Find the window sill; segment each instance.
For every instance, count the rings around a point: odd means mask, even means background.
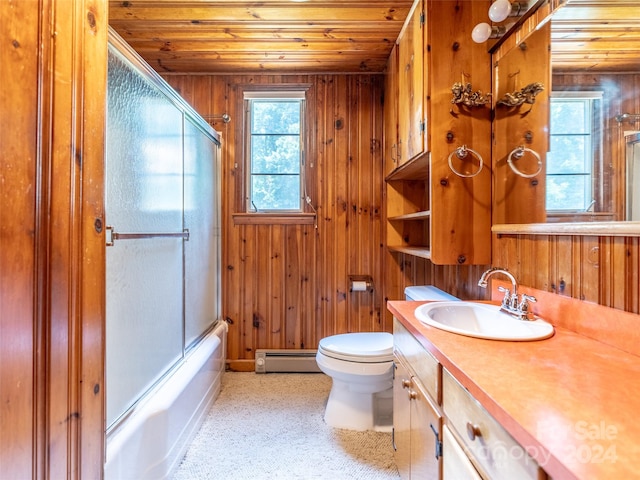
[[[313,213],[284,213],[280,214],[276,213],[236,213],[232,215],[235,226],[236,225],[283,225],[287,224],[294,225],[311,225],[315,224],[315,219],[316,215]]]

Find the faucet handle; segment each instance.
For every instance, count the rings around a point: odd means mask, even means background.
[[[521,297],[522,299],[519,305],[518,304],[518,309],[523,318],[530,318],[529,313],[529,303],[534,303],[537,301],[535,297],[528,295],[523,293]]]
[[[504,297],[502,301],[502,305],[504,306],[508,306],[510,305],[511,297],[511,293],[509,289],[502,286],[498,286],[498,291],[504,293]]]

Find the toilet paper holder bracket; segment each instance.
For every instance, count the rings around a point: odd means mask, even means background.
[[[372,293],[374,290],[374,285],[372,276],[368,275],[348,275],[349,285],[349,292],[368,292]]]

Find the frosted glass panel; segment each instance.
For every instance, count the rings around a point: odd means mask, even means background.
[[[159,378],[183,355],[183,239],[151,239],[116,240],[114,246],[107,248],[106,343],[107,425],[111,425]],[[106,177],[106,222],[118,233],[147,233],[151,232],[178,233],[183,231],[182,132],[182,112],[149,82],[133,70],[110,49],[109,62]]]
[[[185,242],[185,342],[187,346],[199,337],[219,316],[219,288],[220,276],[219,255],[220,234],[219,203],[215,195],[217,191],[216,164],[216,147],[212,140],[189,121],[185,121],[184,158],[185,209],[184,213],[185,226],[190,232],[189,242]]]

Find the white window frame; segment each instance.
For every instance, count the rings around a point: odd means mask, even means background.
[[[244,132],[245,140],[245,188],[246,212],[255,213],[300,213],[304,212],[305,196],[304,181],[305,163],[305,148],[306,142],[305,135],[306,89],[292,90],[274,90],[244,91],[243,95],[245,114],[245,128]],[[300,201],[298,209],[269,209],[261,208],[254,203],[252,192],[252,180],[253,174],[251,148],[252,133],[251,129],[252,111],[251,105],[252,100],[300,100],[300,131],[299,135],[300,147],[300,169],[298,187],[298,194]]]
[[[552,213],[589,211],[600,195],[598,193],[599,189],[594,185],[594,176],[602,166],[602,158],[597,158],[596,153],[601,157],[602,155],[602,129],[604,128],[602,110],[603,112],[603,91],[594,91],[582,90],[580,91],[553,91],[550,96],[551,102],[555,99],[572,99],[584,101],[589,101],[591,105],[590,112],[590,127],[588,135],[590,148],[591,164],[591,169],[588,173],[591,181],[588,183],[590,191],[585,193],[585,204],[583,210],[569,209],[551,209],[547,208],[547,212]],[[600,101],[600,107],[595,114],[592,105],[594,101]],[[598,138],[593,137],[596,131],[601,132]],[[555,136],[550,126],[549,137]],[[590,201],[586,198],[587,193],[592,197]],[[561,136],[564,134],[557,134],[556,135]],[[555,175],[547,173],[547,175]]]

